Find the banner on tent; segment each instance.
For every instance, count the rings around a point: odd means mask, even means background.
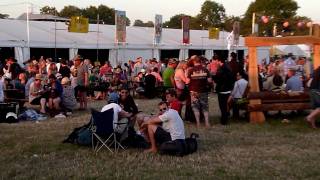
[[[188,16],[183,16],[182,18],[182,22],[183,38],[183,44],[189,44],[190,42],[190,26],[189,28],[190,22],[190,17]]]
[[[161,40],[162,32],[162,15],[155,15],[155,26],[154,24],[155,31],[154,40],[154,44],[160,44]]]
[[[82,17],[78,16],[73,16],[72,18],[71,16],[70,23],[68,29],[69,32],[84,33],[88,33],[89,25],[89,19],[87,18]]]
[[[218,41],[219,37],[219,32],[220,32],[219,28],[215,28],[213,27],[208,29],[209,35],[209,39],[217,39]]]
[[[116,33],[116,43],[125,43],[126,41],[126,12],[124,11],[116,11],[115,14]]]

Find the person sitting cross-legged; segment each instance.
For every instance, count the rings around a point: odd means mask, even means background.
[[[184,125],[182,120],[177,111],[172,109],[168,108],[166,102],[161,102],[158,104],[160,112],[160,115],[152,118],[144,122],[141,126],[141,130],[143,130],[146,136],[146,139],[150,142],[151,146],[150,148],[145,151],[148,152],[157,152],[158,148],[157,149],[157,144],[161,145],[161,144],[169,141],[184,140],[185,138],[185,134]]]

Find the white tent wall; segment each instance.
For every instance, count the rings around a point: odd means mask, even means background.
[[[212,51],[214,50],[209,49],[211,50],[208,49],[206,50],[205,51],[205,59],[206,57],[209,61],[212,57],[214,52]]]
[[[189,58],[189,49],[187,48],[182,48],[181,50],[180,48],[179,55],[179,60],[185,60]]]
[[[15,59],[17,60],[18,64],[23,65],[24,59],[23,52],[23,48],[21,47],[15,47],[14,50]]]
[[[155,59],[160,60],[160,50],[158,49],[153,49],[152,52],[153,50],[153,54],[152,58],[157,58]]]
[[[69,58],[70,60],[74,58],[78,53],[78,49],[76,48],[70,48],[69,51]]]
[[[257,56],[258,64],[261,64],[262,60],[265,59],[266,59],[266,61],[267,65],[270,61],[270,48],[272,47],[258,47],[257,50]],[[244,52],[245,56],[248,55],[248,49],[245,49]]]

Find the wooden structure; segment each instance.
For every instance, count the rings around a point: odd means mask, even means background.
[[[308,36],[300,36],[278,37],[245,37],[245,44],[248,48],[249,56],[249,78],[250,92],[259,92],[258,74],[257,53],[257,47],[262,46],[286,45],[304,44],[308,44],[313,46],[314,58],[314,69],[320,66],[320,32],[319,25],[314,25],[312,29],[313,29],[312,35]],[[250,123],[264,123],[265,119],[263,112],[259,111],[251,111],[250,114]],[[261,99],[253,99],[248,103],[252,106],[259,106],[261,103]]]
[[[289,93],[283,92],[273,92],[265,91],[263,92],[253,92],[248,94],[248,99],[250,100],[254,100],[256,99],[261,100],[261,104],[249,104],[247,108],[248,112],[263,111],[267,111],[288,110],[300,110],[311,109],[310,97],[308,92],[293,92]]]

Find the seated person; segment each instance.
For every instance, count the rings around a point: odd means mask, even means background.
[[[62,104],[63,108],[67,111],[67,114],[72,112],[72,110],[76,108],[77,103],[76,99],[74,95],[74,90],[71,86],[71,82],[69,78],[68,77],[64,77],[61,82],[62,87],[63,85],[62,100]]]
[[[129,93],[128,89],[124,88],[123,86],[120,90],[120,97],[118,101],[119,105],[123,108],[124,111],[131,113],[133,113],[133,115],[136,115],[138,112],[138,108],[135,103],[133,98],[132,97]],[[133,126],[134,124],[135,119],[131,119],[133,120]]]
[[[115,103],[118,103],[119,99],[119,95],[116,89],[116,87],[112,87],[109,89],[108,96],[108,102],[112,102],[111,101]]]
[[[176,110],[179,114],[180,116],[181,114],[182,106],[181,102],[177,99],[177,94],[175,90],[173,89],[169,89],[171,90],[167,90],[166,95],[166,99],[169,104],[169,107],[172,109]]]
[[[113,109],[114,112],[113,117],[114,128],[116,132],[121,133],[123,132],[125,127],[126,127],[126,124],[121,124],[117,125],[116,123],[128,123],[128,118],[132,116],[132,113],[129,113],[125,111],[117,104],[111,101],[109,101],[109,104],[105,105],[101,110],[101,112],[108,111],[106,110]]]
[[[292,67],[293,68],[289,68],[288,73],[288,77],[289,79],[287,80],[286,87],[286,91],[303,91],[303,85],[301,77],[296,74],[296,68]]]
[[[57,113],[53,111],[58,111],[62,108],[60,108],[61,98],[63,90],[63,88],[60,82],[59,82],[54,74],[50,74],[52,75],[49,75],[49,85],[48,83],[49,88],[48,91],[49,89],[48,107],[52,114],[53,114]]]
[[[272,75],[267,78],[266,80],[263,84],[263,89],[268,91],[272,91],[276,92],[284,90],[283,89],[283,78],[279,75],[279,71],[275,69]]]
[[[33,81],[30,85],[29,94],[29,103],[32,105],[39,105],[41,106],[40,113],[46,113],[45,106],[46,108],[46,101],[45,92],[41,80],[42,82],[42,78],[41,74],[36,74],[34,82]]]
[[[243,78],[243,73],[239,73],[238,71],[237,76],[237,80],[234,85],[234,87],[230,95],[228,100],[228,104],[230,104],[230,102],[232,102],[233,116],[233,118],[238,119],[239,117],[239,108],[238,101],[242,98],[244,98],[245,92],[247,89],[248,85],[248,81]]]
[[[171,109],[167,106],[166,102],[161,102],[158,104],[161,115],[152,118],[144,122],[141,126],[141,127],[145,134],[147,139],[151,144],[151,148],[146,151],[148,152],[157,152],[157,144],[161,145],[162,143],[170,141],[183,140],[185,139],[184,125],[182,120],[177,111]]]

